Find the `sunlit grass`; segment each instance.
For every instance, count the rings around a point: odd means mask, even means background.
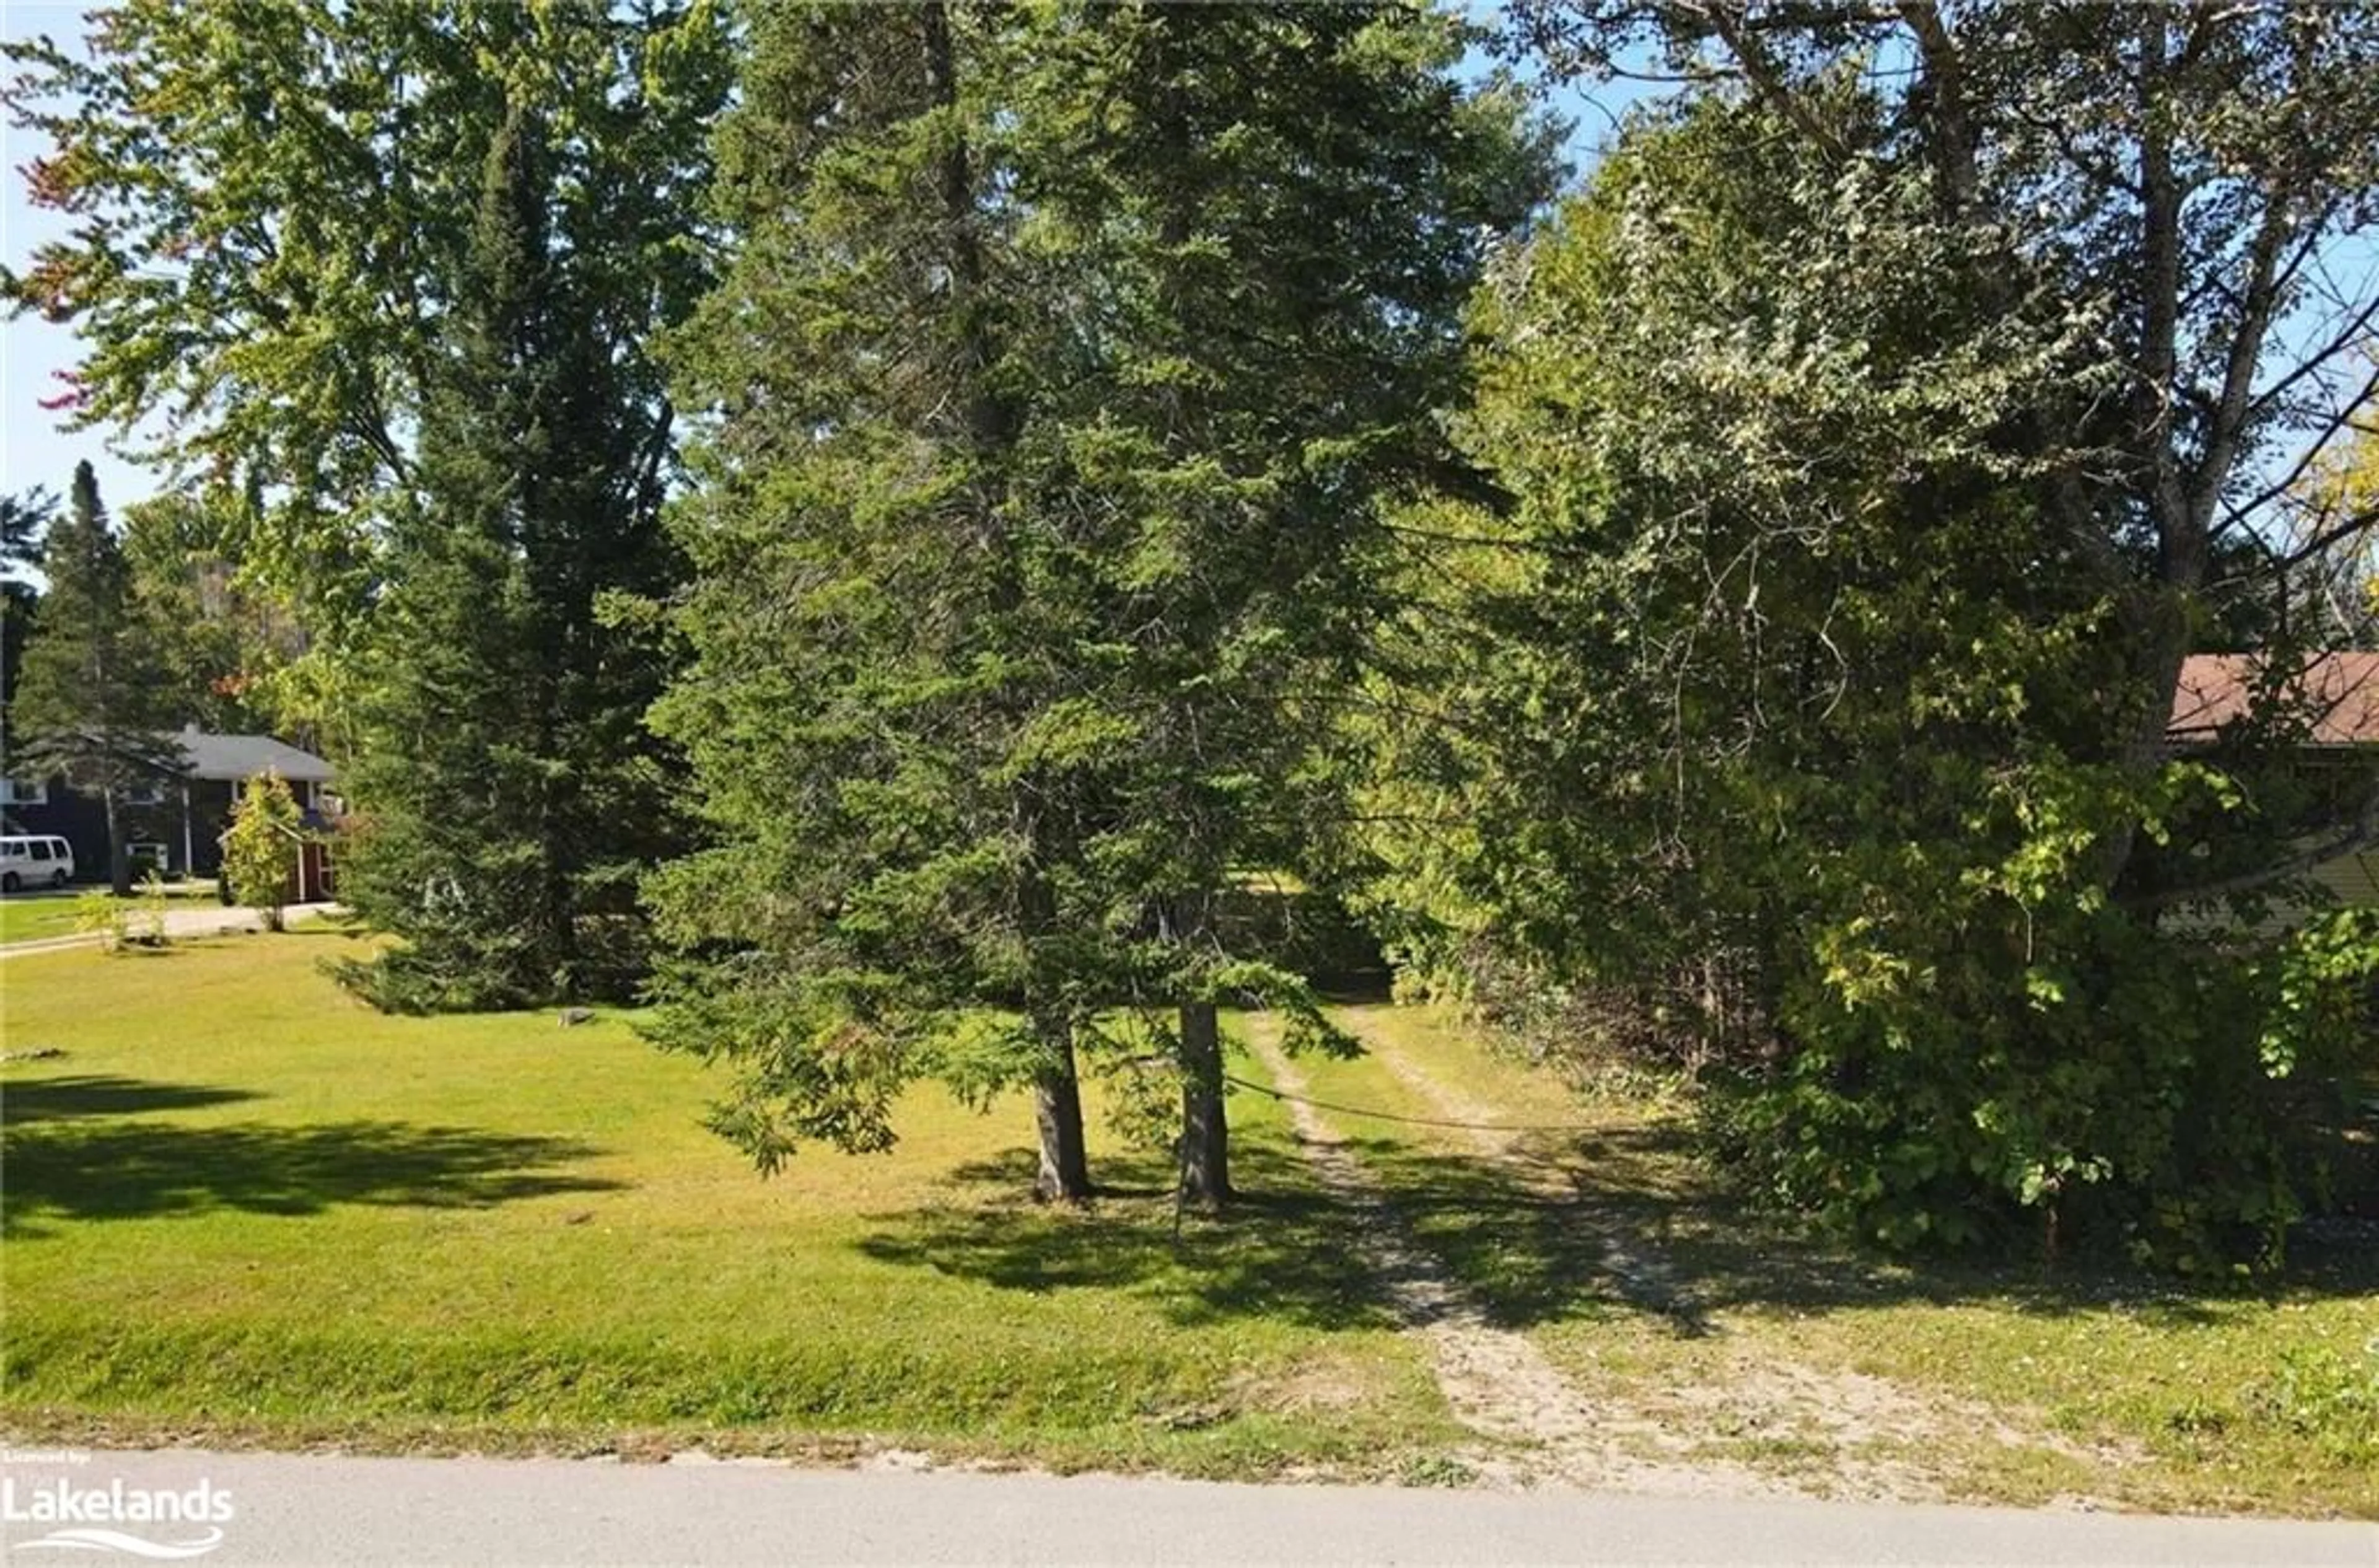
[[[74,935],[78,929],[77,896],[91,889],[80,887],[59,893],[35,891],[0,896],[0,945]],[[180,882],[166,884],[166,897],[176,907],[186,907],[184,900],[213,901],[218,897],[213,882]],[[127,910],[138,911],[143,898],[139,892],[123,903]]]
[[[902,1108],[900,1150],[873,1158],[807,1150],[768,1182],[698,1124],[712,1085],[697,1064],[657,1054],[617,1016],[566,1029],[551,1014],[425,1019],[382,1018],[345,996],[315,966],[349,939],[304,933],[218,940],[130,960],[78,953],[13,959],[4,975],[8,1041],[66,1052],[0,1074],[6,1182],[6,1385],[0,1405],[15,1426],[66,1430],[90,1422],[263,1430],[283,1439],[358,1428],[394,1446],[463,1428],[574,1446],[652,1429],[764,1445],[852,1435],[1056,1464],[1158,1465],[1196,1473],[1251,1474],[1310,1463],[1379,1474],[1454,1435],[1413,1348],[1384,1326],[1365,1283],[1330,1245],[1331,1216],[1286,1151],[1277,1116],[1244,1118],[1245,1166],[1266,1196],[1229,1223],[1189,1222],[1177,1243],[1162,1171],[1145,1158],[1098,1146],[1100,1179],[1131,1189],[1078,1215],[1025,1202],[1030,1121],[1015,1103],[983,1116],[924,1090]]]
[[[412,1019],[373,1014],[319,972],[353,940],[320,927],[113,959],[91,951],[15,959],[0,969],[0,1012],[13,1062],[0,1073],[6,1428],[18,1435],[567,1449],[686,1445],[817,1453],[873,1442],[1060,1466],[1157,1466],[1201,1475],[1440,1475],[1461,1445],[1415,1337],[1395,1333],[1347,1238],[1359,1217],[1319,1188],[1287,1138],[1282,1107],[1251,1090],[1231,1097],[1242,1206],[1226,1222],[1175,1221],[1162,1160],[1123,1148],[1094,1112],[1094,1173],[1111,1190],[1085,1213],[1032,1205],[1028,1116],[1015,1102],[983,1116],[923,1089],[901,1108],[901,1148],[879,1158],[807,1150],[768,1182],[699,1124],[716,1080],[642,1043],[620,1015],[566,1028],[551,1014]],[[1586,1397],[1700,1431],[1698,1453],[1810,1479],[1871,1461],[1964,1496],[2035,1503],[2072,1492],[2128,1505],[2379,1514],[2371,1338],[2379,1321],[2369,1257],[2251,1296],[2064,1270],[1890,1267],[1745,1212],[1695,1157],[1680,1107],[1610,1094],[1589,1100],[1420,1010],[1366,1008],[1342,1015],[1398,1057],[1302,1063],[1314,1097],[1401,1120],[1324,1112],[1491,1320],[1533,1336]],[[1830,1425],[1758,1395],[1788,1369],[1887,1383],[1903,1405]],[[1520,1125],[1517,1165],[1487,1161],[1479,1134],[1439,1119]]]
[[[1453,1174],[1479,1147],[1468,1131],[1332,1117],[1338,1128],[1369,1141],[1373,1165],[1408,1205],[1416,1228],[1503,1321],[1528,1330],[1588,1393],[1676,1409],[1687,1392],[1749,1388],[1784,1365],[1881,1379],[1914,1398],[1874,1416],[1865,1455],[1931,1476],[1950,1494],[2036,1504],[2071,1492],[2139,1507],[2379,1514],[2379,1259],[2335,1256],[2267,1290],[2242,1291],[2072,1266],[1902,1266],[1846,1252],[1744,1210],[1692,1155],[1682,1108],[1570,1098],[1550,1073],[1482,1048],[1475,1036],[1419,1009],[1351,1009],[1345,1019],[1475,1109],[1540,1129],[1517,1140],[1525,1168],[1465,1178]],[[1375,1058],[1307,1067],[1317,1096],[1404,1116],[1442,1117],[1444,1109]],[[1835,1450],[1811,1447],[1804,1431],[1758,1429],[1755,1398],[1729,1453],[1804,1477]],[[1715,1393],[1693,1407],[1721,1427],[1725,1401]]]

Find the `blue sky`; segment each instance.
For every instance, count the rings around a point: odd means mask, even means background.
[[[0,492],[18,492],[39,485],[63,495],[78,461],[90,459],[97,472],[103,499],[115,512],[154,492],[155,476],[116,455],[105,430],[70,431],[60,428],[61,416],[39,405],[61,390],[55,373],[70,368],[79,357],[74,330],[27,315],[6,322],[0,343]],[[0,255],[10,266],[21,266],[34,247],[63,233],[68,224],[60,215],[30,207],[17,168],[42,151],[34,138],[10,128],[0,134],[6,159],[0,161]],[[83,13],[100,0],[0,0],[0,35],[15,40],[46,33],[61,42],[81,36]],[[1562,110],[1578,125],[1572,159],[1583,165],[1634,93],[1622,87],[1597,92],[1600,110],[1570,94]]]
[[[156,477],[116,454],[109,432],[62,430],[60,416],[39,405],[61,390],[55,374],[72,367],[79,356],[73,330],[28,316],[6,322],[0,344],[0,493],[42,486],[63,494],[77,461],[89,459],[98,472],[103,495],[114,511],[149,496],[156,487]],[[42,151],[33,139],[12,128],[1,130],[0,258],[20,266],[34,247],[65,229],[65,219],[30,206],[17,168]],[[1651,90],[1622,81],[1589,93],[1564,92],[1555,106],[1576,124],[1571,161],[1583,170],[1630,103]],[[0,0],[0,35],[15,40],[46,32],[63,42],[81,35],[83,12],[100,0]],[[2379,270],[2379,244],[2367,240],[2342,245],[2327,259],[2337,283],[2348,296],[2367,296],[2370,276]]]
[[[67,433],[58,428],[59,415],[42,409],[39,401],[60,391],[54,373],[71,368],[79,356],[73,331],[27,315],[0,326],[0,491],[18,492],[41,485],[63,496],[77,461],[89,458],[99,474],[103,497],[113,510],[151,494],[154,483],[149,476],[113,455],[98,432]],[[32,137],[10,128],[0,132],[5,201],[0,201],[0,253],[11,266],[20,265],[36,245],[66,227],[58,214],[38,211],[28,204],[17,168],[42,151]],[[13,40],[47,33],[61,40],[81,34],[84,4],[58,4],[52,0],[0,0],[0,33]]]

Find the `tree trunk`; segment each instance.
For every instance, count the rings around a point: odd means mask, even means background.
[[[1177,1012],[1183,1077],[1179,1196],[1183,1203],[1210,1209],[1223,1206],[1233,1197],[1228,1170],[1228,1144],[1222,1055],[1216,1005],[1210,1001],[1184,1002]]]
[[[133,890],[128,848],[120,826],[116,788],[110,786],[102,790],[108,845],[110,887],[115,897],[128,898]]]
[[[977,202],[968,141],[955,133],[944,143],[936,172],[950,270],[954,312],[964,354],[956,369],[970,444],[986,471],[1010,459],[1019,427],[1016,411],[987,373],[1000,359],[992,320],[984,306],[984,266],[977,232]],[[1070,1025],[1061,1019],[1039,1014],[1033,1004],[1037,982],[1028,980],[1026,1003],[1045,1049],[1046,1063],[1033,1084],[1040,1158],[1034,1195],[1042,1201],[1081,1202],[1092,1195]],[[1011,784],[1010,825],[1030,850],[1014,884],[1019,927],[1029,947],[1046,938],[1054,921],[1054,901],[1044,877],[1046,823],[1031,773]],[[974,525],[993,577],[993,603],[1002,614],[1013,611],[1022,599],[1016,548],[995,496],[977,476],[973,498]],[[954,113],[959,103],[958,58],[946,4],[936,2],[919,8],[927,91],[936,105]],[[1011,711],[1005,718],[1020,723],[1023,713]]]
[[[1034,1188],[1035,1198],[1042,1201],[1081,1202],[1091,1197],[1081,1096],[1069,1028],[1062,1023],[1043,1023],[1039,1028],[1053,1058],[1033,1080],[1034,1107],[1039,1140],[1039,1166]]]
[[[552,798],[555,786],[549,779],[541,786],[540,825],[540,916],[546,927],[545,972],[537,979],[557,993],[555,1000],[573,1004],[586,999],[578,955],[572,884],[563,858],[568,851],[557,822]],[[549,759],[553,753],[549,740],[545,755]]]

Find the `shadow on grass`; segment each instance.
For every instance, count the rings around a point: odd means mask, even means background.
[[[2264,1299],[2262,1293],[2084,1264],[1887,1260],[1747,1210],[1696,1161],[1688,1129],[1678,1124],[1531,1135],[1516,1154],[1538,1179],[1525,1184],[1489,1161],[1422,1150],[1386,1137],[1346,1140],[1419,1246],[1441,1261],[1491,1321],[1516,1329],[1553,1321],[1650,1316],[1685,1339],[1711,1334],[1719,1313],[1745,1310],[1812,1314],[1894,1305],[1988,1302],[2048,1315],[2119,1306],[2127,1314],[2177,1324],[2216,1320],[2228,1303]],[[1267,1317],[1325,1329],[1392,1325],[1395,1321],[1356,1242],[1361,1227],[1379,1223],[1376,1211],[1317,1188],[1294,1150],[1252,1138],[1233,1147],[1240,1200],[1218,1219],[1191,1218],[1176,1239],[1162,1164],[1125,1166],[1130,1186],[1079,1215],[1003,1200],[1030,1184],[1034,1155],[1020,1148],[954,1173],[967,1191],[950,1207],[877,1217],[882,1227],[860,1244],[868,1256],[1031,1295],[1081,1289],[1129,1291],[1157,1302],[1178,1323]],[[2369,1248],[2308,1257],[2272,1288],[2302,1296],[2365,1295],[2379,1289],[2379,1256]]]
[[[254,1092],[213,1086],[160,1083],[113,1076],[83,1075],[0,1084],[0,1128],[12,1128],[57,1118],[100,1116],[117,1116],[196,1108],[260,1098]]]
[[[77,1121],[71,1117],[7,1129],[4,1146],[6,1192],[0,1230],[12,1238],[47,1236],[55,1223],[200,1215],[225,1210],[301,1217],[341,1204],[474,1209],[558,1193],[610,1190],[620,1184],[559,1170],[561,1164],[599,1152],[588,1145],[556,1139],[380,1121],[293,1127],[249,1124],[195,1127],[167,1123]]]
[[[316,940],[333,938],[347,940],[363,940],[377,935],[371,927],[352,911],[334,913],[323,913],[292,923],[274,935]]]
[[[2117,1306],[2134,1316],[2178,1324],[2216,1321],[2228,1308],[2274,1296],[2354,1297],[2379,1291],[2379,1249],[2298,1244],[2289,1269],[2276,1279],[2232,1283],[2164,1275],[2084,1256],[2049,1264],[2035,1258],[1887,1258],[1749,1206],[1707,1166],[1686,1126],[1669,1123],[1528,1136],[1515,1152],[1554,1197],[1536,1195],[1481,1163],[1437,1157],[1389,1143],[1365,1146],[1366,1163],[1392,1190],[1419,1237],[1468,1284],[1492,1317],[1518,1326],[1577,1311],[1579,1290],[1664,1317],[1681,1336],[1709,1333],[1712,1315],[1735,1309],[1807,1314],[1892,1305],[1988,1302],[2046,1316]]]
[[[1028,1188],[1036,1162],[1032,1149],[1017,1149],[960,1167],[952,1174],[959,1189],[949,1206],[875,1216],[881,1228],[858,1242],[861,1252],[880,1261],[924,1269],[1029,1295],[1077,1290],[1122,1291],[1153,1301],[1170,1321],[1187,1327],[1250,1317],[1329,1329],[1393,1327],[1395,1321],[1349,1242],[1352,1227],[1364,1222],[1354,1208],[1314,1189],[1299,1160],[1273,1143],[1248,1139],[1233,1145],[1234,1177],[1241,1199],[1219,1217],[1190,1213],[1177,1227],[1166,1168],[1160,1160],[1122,1158],[1103,1160],[1098,1198],[1083,1212],[1047,1208],[1014,1196]]]

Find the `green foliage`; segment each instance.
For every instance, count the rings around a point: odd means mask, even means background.
[[[1464,28],[1419,8],[883,7],[755,17],[741,106],[721,129],[720,215],[743,239],[728,281],[677,344],[685,397],[726,410],[676,526],[698,577],[676,621],[695,655],[656,718],[688,751],[719,848],[673,867],[653,885],[663,932],[682,956],[658,1032],[669,1044],[734,1058],[746,1073],[721,1123],[767,1162],[803,1136],[878,1147],[897,1086],[920,1074],[1071,1080],[1074,1043],[1101,1044],[1104,1016],[1200,1008],[1248,990],[1302,991],[1216,912],[1245,865],[1295,865],[1334,818],[1330,708],[1368,610],[1364,554],[1380,534],[1385,495],[1420,481],[1444,455],[1429,410],[1460,394],[1455,320],[1492,235],[1518,223],[1543,186],[1543,152],[1508,94],[1455,84]],[[1150,1035],[1159,1050],[1203,1052],[1196,1015]],[[1214,1104],[1215,1060],[1189,1074]]]
[[[2367,1068],[2379,1059],[2379,908],[2351,907],[2325,911],[2292,931],[2261,971],[2274,990],[2261,1042],[2264,1065],[2275,1077],[2287,1076],[2309,1061],[2320,1068],[2350,1065]]]
[[[560,225],[608,296],[632,368],[639,322],[697,292],[706,266],[686,210],[730,66],[724,22],[710,0],[645,0],[620,7],[468,0],[360,6],[309,0],[257,7],[241,0],[133,0],[88,18],[83,48],[38,36],[9,40],[9,109],[30,151],[23,171],[33,204],[73,215],[1,280],[15,309],[74,323],[84,355],[73,376],[78,423],[140,429],[144,445],[173,464],[209,518],[212,550],[308,633],[306,692],[336,696],[343,682],[315,667],[346,663],[372,618],[389,519],[418,496],[422,420],[441,372],[441,339],[464,287],[485,150],[513,100],[537,101],[552,117],[552,138],[582,159],[557,189]]]
[[[131,916],[128,903],[104,888],[93,888],[78,895],[75,899],[73,929],[79,933],[100,935],[103,950],[115,953],[126,952],[132,945]]]
[[[135,939],[141,945],[154,948],[168,945],[166,923],[168,898],[162,875],[152,868],[142,877],[139,905],[139,918],[141,923],[140,935]]]
[[[675,419],[646,344],[706,284],[709,262],[692,202],[731,65],[726,20],[707,0],[598,6],[451,0],[394,7],[138,0],[92,19],[87,51],[37,38],[12,42],[11,112],[39,149],[25,171],[33,202],[76,215],[5,281],[14,306],[78,327],[78,421],[163,429],[158,451],[188,482],[153,515],[147,578],[175,623],[181,661],[211,676],[199,706],[305,724],[345,765],[377,828],[350,887],[391,930],[426,929],[433,889],[460,883],[459,944],[417,956],[457,996],[496,1001],[632,986],[640,964],[632,885],[640,862],[678,841],[661,810],[663,755],[638,727],[662,658],[650,641],[608,630],[591,608],[604,589],[665,592],[677,571],[655,519],[673,473]],[[489,228],[486,165],[501,135],[537,144],[520,246],[508,273]],[[544,932],[515,952],[501,934],[525,910]],[[491,766],[477,751],[489,740],[510,750]]]
[[[1474,313],[1481,392],[1458,434],[1467,452],[1516,498],[1507,510],[1438,503],[1408,514],[1404,611],[1383,637],[1371,741],[1383,905],[1422,968],[1470,968],[1483,950],[1538,983],[1594,995],[1706,1071],[1717,1145],[1745,1182],[1887,1246],[2117,1243],[2184,1267],[2276,1253],[2313,1186],[2287,1141],[2288,1104],[2258,1045],[2275,992],[2254,954],[2166,914],[2204,852],[2272,864],[2288,826],[2278,812],[2250,811],[2229,760],[2171,761],[2159,742],[2171,686],[2158,669],[2129,496],[2098,496],[2077,522],[2074,400],[2107,384],[2095,304],[2065,295],[2055,259],[2016,245],[2011,228],[1946,220],[1939,164],[1897,140],[1894,109],[1837,72],[1814,72],[1782,104],[1708,97],[1636,125],[1592,184],[1484,290]]]
[[[54,497],[45,490],[36,489],[22,493],[0,495],[0,749],[14,756],[13,705],[24,648],[35,617],[40,593],[27,576],[39,563],[42,535],[55,511]]]
[[[42,626],[29,638],[9,718],[18,748],[10,765],[21,777],[54,772],[105,802],[114,852],[108,873],[116,897],[128,896],[132,882],[124,833],[116,830],[119,803],[130,786],[179,769],[180,749],[168,734],[182,719],[167,664],[165,637],[136,591],[130,563],[102,504],[91,464],[77,466],[66,513],[51,525],[42,551],[42,570],[48,582]]]
[[[92,889],[77,896],[72,908],[72,929],[78,933],[100,935],[103,950],[121,955],[136,949],[158,950],[170,945],[166,930],[167,897],[163,880],[152,871],[144,876],[137,901],[105,889]]]
[[[280,931],[288,886],[302,848],[302,815],[289,789],[275,772],[270,770],[246,781],[223,842],[223,870],[235,899],[262,914],[268,930]]]
[[[291,599],[240,566],[224,553],[237,535],[243,509],[223,493],[197,490],[159,496],[127,509],[124,541],[140,598],[165,640],[164,661],[186,715],[202,730],[226,733],[310,734],[337,706],[304,701],[292,670],[319,657],[293,613]]]
[[[390,1007],[469,1008],[633,995],[646,971],[637,875],[686,841],[673,790],[674,757],[641,722],[667,671],[668,649],[646,629],[607,613],[610,595],[665,592],[682,568],[659,525],[675,424],[647,353],[647,339],[688,297],[654,271],[652,248],[693,222],[663,199],[695,152],[663,160],[642,138],[641,95],[667,90],[634,74],[673,24],[586,29],[557,12],[552,54],[518,56],[523,80],[482,151],[483,181],[465,251],[454,265],[436,371],[424,384],[417,488],[396,507],[384,543],[388,582],[370,627],[371,679],[353,695],[356,756],[342,777],[361,820],[343,876],[345,901],[403,943],[354,978],[366,995]]]

